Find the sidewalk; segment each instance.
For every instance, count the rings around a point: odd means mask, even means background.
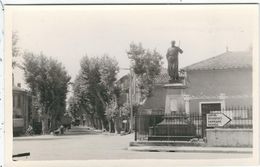
[[[51,140],[58,137],[56,137],[56,136],[48,134],[44,135],[39,135],[25,136],[13,137],[13,139],[14,141],[19,140]],[[63,136],[58,136],[59,138]]]
[[[130,142],[129,145],[128,150],[137,151],[157,152],[201,152],[220,153],[252,153],[253,149],[252,147],[215,147],[209,146],[204,142],[195,142],[177,141],[173,142],[165,141],[139,141],[135,142]]]
[[[41,135],[23,136],[19,136],[13,137],[13,140],[48,140],[61,139],[66,137],[67,136],[88,135],[92,135],[101,134],[101,131],[99,130],[95,130],[95,129],[84,126],[72,126],[71,129],[66,130],[61,136],[61,134],[57,135],[49,134]]]

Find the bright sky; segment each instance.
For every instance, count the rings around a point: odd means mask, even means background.
[[[196,5],[190,6],[186,5],[172,6],[174,5],[154,6],[101,6],[44,6],[18,7],[13,9],[13,30],[18,32],[19,38],[19,47],[23,50],[27,50],[36,53],[43,52],[46,56],[50,56],[57,59],[62,62],[74,80],[80,68],[79,66],[80,60],[84,55],[93,56],[99,56],[105,53],[115,57],[118,61],[120,67],[129,67],[129,62],[126,52],[131,42],[141,42],[145,48],[156,49],[164,58],[164,65],[166,68],[167,62],[165,56],[167,49],[170,45],[170,40],[176,40],[178,46],[179,41],[184,52],[179,59],[180,67],[186,66],[207,58],[212,57],[225,52],[227,45],[230,51],[236,51],[247,50],[253,42],[252,39],[257,19],[257,5]],[[121,76],[128,71],[120,72]]]

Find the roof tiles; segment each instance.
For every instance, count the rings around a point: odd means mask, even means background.
[[[187,66],[183,68],[185,71],[202,70],[209,70],[226,69],[230,69],[247,68],[251,68],[252,66],[252,52],[234,52],[228,51],[224,53],[214,57],[207,59],[191,65]]]

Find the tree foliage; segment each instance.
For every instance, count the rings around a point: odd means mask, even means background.
[[[103,55],[102,57],[93,57],[89,58],[88,56],[84,56],[81,61],[80,66],[81,68],[79,73],[74,82],[73,87],[73,102],[72,106],[79,106],[74,108],[74,113],[76,112],[81,113],[78,111],[82,110],[93,117],[96,116],[104,123],[106,118],[105,111],[109,108],[109,104],[114,98],[115,100],[117,90],[115,84],[117,74],[119,70],[118,64],[116,60],[112,58],[107,55]]]
[[[150,95],[151,95],[152,87],[153,87],[154,79],[160,74],[162,66],[162,58],[161,54],[156,51],[155,49],[152,51],[148,49],[144,49],[141,43],[138,44],[132,43],[130,45],[129,51],[127,51],[128,56],[131,61],[131,67],[136,75],[137,75],[137,84],[141,90],[141,94],[143,99]]]
[[[23,65],[25,69],[25,80],[31,90],[32,94],[35,96],[40,106],[41,113],[46,116],[51,117],[52,121],[57,121],[62,115],[65,111],[66,103],[66,97],[68,90],[68,86],[70,79],[70,77],[62,64],[52,58],[48,58],[41,53],[40,55],[36,55],[28,52],[24,54],[24,63]]]
[[[105,114],[108,120],[112,120],[119,116],[119,112],[118,107],[116,103],[116,101],[110,101],[108,105],[106,107]]]
[[[126,117],[128,117],[126,118],[130,117],[131,108],[129,104],[128,103],[124,103],[123,106],[119,107],[119,111],[121,114],[121,116]]]
[[[16,60],[15,60],[20,54],[20,50],[18,46],[18,34],[17,32],[13,32],[12,35],[12,67],[14,68],[17,64]]]

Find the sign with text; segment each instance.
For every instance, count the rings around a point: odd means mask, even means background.
[[[209,113],[211,114],[207,114],[207,127],[220,127],[224,126],[230,122],[232,120],[229,117],[222,113]]]

